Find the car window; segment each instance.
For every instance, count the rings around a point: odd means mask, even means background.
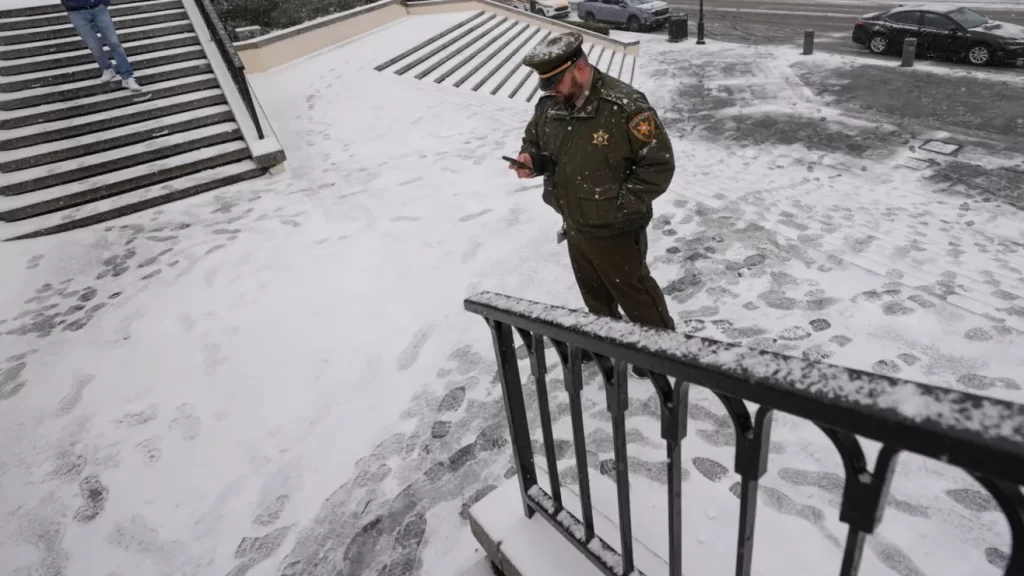
[[[929,13],[925,12],[923,16],[922,26],[937,29],[946,30],[957,25],[949,18],[943,15],[934,13]]]
[[[889,21],[900,24],[916,25],[919,22],[920,12],[912,11],[906,11],[904,12],[898,12],[887,17]]]
[[[950,16],[966,28],[974,28],[990,22],[988,18],[974,11],[964,8],[960,8],[949,13]]]

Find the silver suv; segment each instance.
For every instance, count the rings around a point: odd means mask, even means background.
[[[582,20],[590,22],[598,22],[620,26],[624,25],[632,32],[661,29],[667,22],[670,14],[670,8],[666,2],[659,0],[581,0],[577,5],[577,13]]]

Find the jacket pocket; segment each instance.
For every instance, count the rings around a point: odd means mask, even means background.
[[[617,222],[623,215],[619,205],[619,185],[616,183],[611,185],[589,187],[578,194],[577,200],[579,204],[579,220],[582,225],[607,225]]]
[[[555,193],[553,182],[551,176],[545,176],[544,180],[542,196],[542,200],[559,214],[562,214],[562,210]]]

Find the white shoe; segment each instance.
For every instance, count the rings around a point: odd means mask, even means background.
[[[113,80],[117,77],[115,70],[112,67],[103,71],[99,81],[103,83],[109,82]]]
[[[134,77],[122,80],[122,87],[133,92],[142,92],[143,88],[138,84]]]

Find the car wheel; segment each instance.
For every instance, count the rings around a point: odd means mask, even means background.
[[[629,31],[634,32],[641,32],[641,24],[639,19],[635,16],[630,16],[627,21]]]
[[[977,45],[971,46],[967,53],[967,60],[970,64],[978,66],[986,66],[992,61],[992,52],[990,47],[978,43]]]
[[[869,49],[872,53],[881,55],[887,53],[889,49],[889,42],[888,38],[881,34],[877,34],[871,38],[868,44]]]
[[[596,18],[594,14],[595,13],[589,12],[584,15],[584,21],[589,22],[596,22]]]

